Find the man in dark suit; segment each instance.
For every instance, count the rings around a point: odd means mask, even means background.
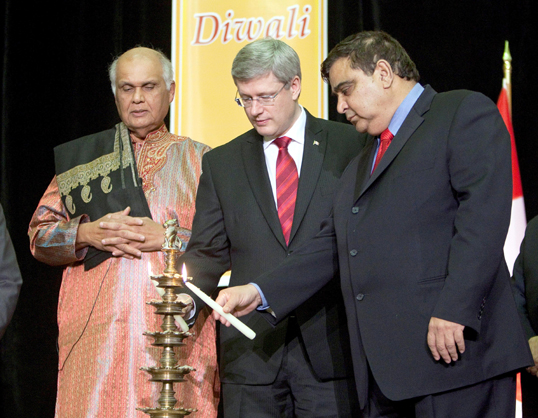
[[[253,42],[242,49],[233,61],[232,75],[237,88],[236,102],[243,108],[254,128],[204,156],[192,233],[186,252],[178,262],[186,264],[189,276],[207,293],[214,291],[222,273],[231,268],[230,285],[241,285],[272,268],[318,232],[321,220],[329,214],[336,183],[347,164],[362,148],[364,140],[351,126],[315,118],[297,103],[302,88],[299,58],[293,49],[281,41],[268,38]],[[225,417],[357,417],[358,405],[353,377],[346,321],[338,280],[333,280],[274,328],[256,313],[246,317],[245,322],[258,334],[252,342],[233,328],[223,328],[220,334],[220,365]],[[195,297],[196,308],[202,308],[202,302]]]
[[[515,263],[512,280],[514,295],[523,326],[534,360],[534,365],[527,368],[526,372],[521,372],[523,418],[533,418],[538,416],[538,305],[538,217],[534,217],[528,224],[525,232],[525,236],[520,249],[520,253]]]
[[[509,275],[503,257],[503,245],[509,222],[511,199],[510,139],[494,103],[479,93],[459,91],[438,94],[429,86],[421,87],[416,66],[398,42],[384,32],[362,32],[345,39],[332,50],[322,67],[322,74],[338,98],[338,111],[346,116],[360,132],[371,135],[360,155],[346,168],[335,196],[332,215],[325,220],[318,235],[296,251],[274,271],[253,279],[265,297],[266,305],[252,284],[222,291],[217,301],[240,316],[254,308],[271,308],[274,316],[264,314],[271,322],[278,322],[326,283],[332,276],[337,253],[352,348],[354,370],[360,402],[366,417],[509,417],[515,414],[515,371],[530,364],[531,359],[510,290]]]
[[[6,225],[3,209],[0,204],[0,339],[3,336],[15,310],[20,290],[22,283],[22,279],[12,242],[8,231]]]

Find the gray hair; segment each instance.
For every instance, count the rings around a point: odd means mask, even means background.
[[[163,77],[167,90],[170,90],[171,84],[174,78],[174,74],[173,67],[171,62],[161,50],[157,49],[149,48],[157,53],[160,62],[162,67],[163,73]],[[116,95],[116,69],[119,58],[124,54],[116,56],[112,63],[109,65],[108,70],[111,86],[114,96]]]
[[[296,75],[301,79],[301,70],[299,57],[293,48],[282,41],[268,37],[269,38],[260,39],[248,44],[240,50],[233,61],[231,73],[234,81],[247,81],[267,74],[272,72],[278,80],[286,84],[292,81]]]

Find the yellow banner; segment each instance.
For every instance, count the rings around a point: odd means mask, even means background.
[[[242,108],[234,102],[236,88],[231,75],[232,62],[238,51],[249,42],[268,36],[284,41],[296,50],[301,60],[302,78],[302,91],[299,102],[315,116],[327,118],[327,87],[320,78],[319,68],[327,53],[326,48],[326,0],[301,0],[297,1],[283,0],[259,1],[235,0],[220,1],[210,0],[173,0],[172,60],[175,70],[177,89],[171,112],[171,131],[181,135],[185,135],[214,147],[225,143],[252,128]]]

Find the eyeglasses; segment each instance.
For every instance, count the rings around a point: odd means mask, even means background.
[[[239,94],[237,90],[236,94],[236,98],[234,99],[237,104],[242,107],[247,108],[251,107],[254,101],[257,101],[260,105],[265,106],[273,106],[276,98],[281,91],[286,87],[288,83],[285,83],[282,87],[278,92],[271,96],[263,96],[256,98],[244,98],[238,97]]]

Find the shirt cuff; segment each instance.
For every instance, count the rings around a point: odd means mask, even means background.
[[[263,293],[258,285],[254,283],[248,283],[254,286],[257,290],[262,300],[262,304],[256,308],[259,311],[263,311],[269,309],[270,307],[268,304],[266,299]]]

